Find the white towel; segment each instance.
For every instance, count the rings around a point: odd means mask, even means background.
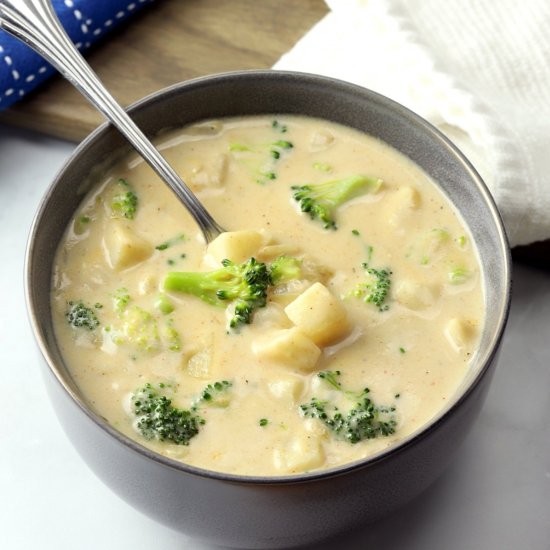
[[[332,76],[364,86],[390,97],[424,117],[450,137],[474,164],[488,185],[500,209],[512,247],[550,238],[550,1],[542,0],[326,0],[332,10],[286,54],[273,68],[304,71]]]

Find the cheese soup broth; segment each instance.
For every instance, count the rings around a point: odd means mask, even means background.
[[[75,380],[92,407],[121,432],[164,455],[207,469],[250,475],[279,475],[327,468],[374,454],[415,431],[446,406],[468,371],[483,324],[483,292],[479,262],[469,234],[447,199],[419,168],[383,143],[350,129],[324,121],[290,116],[216,120],[161,135],[156,144],[221,225],[234,232],[207,250],[197,227],[186,211],[139,157],[131,156],[112,168],[85,199],[57,252],[52,287],[54,324],[60,348]],[[239,264],[250,257],[269,266],[281,256],[296,259],[300,274],[268,289],[266,306],[256,309],[251,323],[232,330],[228,325],[234,310],[162,286],[169,271],[200,272],[218,269],[225,256]],[[187,445],[143,437],[132,394],[147,383],[170,398],[174,407],[195,411],[204,421]],[[302,211],[291,187],[339,180],[364,174],[371,183],[333,210],[336,230]],[[312,399],[325,404],[333,418],[337,407],[344,417],[367,397],[379,412],[369,436],[357,442],[313,414]],[[98,324],[74,326],[74,307],[79,304],[91,310]],[[216,382],[228,383],[209,401],[204,399],[205,387]],[[381,300],[383,283],[389,281],[386,297]]]

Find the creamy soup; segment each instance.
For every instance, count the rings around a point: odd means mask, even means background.
[[[261,117],[208,121],[158,137],[156,144],[226,231],[207,247],[192,217],[140,158],[132,154],[108,171],[84,200],[57,251],[52,284],[52,303],[56,333],[63,356],[90,406],[121,432],[163,455],[206,469],[249,475],[284,475],[329,468],[366,457],[398,442],[426,423],[444,407],[468,373],[484,321],[482,280],[477,255],[467,229],[444,195],[416,165],[381,142],[350,129],[325,121],[293,116]]]

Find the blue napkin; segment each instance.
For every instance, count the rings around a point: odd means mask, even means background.
[[[99,41],[121,23],[126,20],[144,6],[149,4],[154,0],[51,0],[54,8],[63,26],[80,51],[84,53],[93,44]],[[26,95],[50,76],[55,73],[54,69],[30,48],[0,29],[0,110],[5,109]]]

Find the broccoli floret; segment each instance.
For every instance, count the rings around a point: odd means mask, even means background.
[[[230,321],[229,326],[234,329],[243,324],[251,324],[253,313],[257,308],[266,306],[267,296],[267,289],[271,282],[270,272],[266,264],[251,258],[242,264],[238,264],[226,259],[222,261],[222,268],[209,272],[171,272],[167,274],[163,284],[164,290],[181,292],[193,295],[210,304],[225,307],[230,303],[234,303],[234,314]]]
[[[334,388],[334,389],[341,390],[341,384],[339,380],[340,374],[341,376],[341,371],[338,370],[334,371],[323,371],[318,373],[318,377]]]
[[[289,141],[285,140],[280,140],[271,144],[270,151],[270,155],[276,160],[280,159],[281,154],[284,150],[288,150],[293,148],[293,143]]]
[[[394,415],[395,407],[379,407],[367,396],[371,391],[367,388],[358,393],[342,389],[339,379],[340,371],[324,371],[317,375],[332,387],[340,392],[351,405],[347,410],[342,411],[332,402],[325,400],[320,400],[314,397],[307,403],[300,405],[300,411],[304,417],[320,419],[336,436],[354,444],[364,440],[394,434],[397,423]]]
[[[163,328],[163,338],[169,350],[177,352],[181,350],[181,345],[182,345],[180,333],[178,331],[174,326],[173,319],[169,318],[166,322]]]
[[[131,299],[128,289],[124,287],[115,290],[113,294],[113,302],[114,308],[118,313],[122,313],[127,307]]]
[[[122,325],[111,330],[113,342],[118,345],[129,343],[135,346],[140,350],[148,352],[158,350],[160,343],[159,333],[156,319],[147,311],[137,305],[133,305],[123,311],[122,316]]]
[[[207,404],[211,406],[223,408],[228,406],[230,400],[229,397],[228,392],[232,385],[232,383],[226,380],[221,380],[207,385],[202,392],[198,402],[199,405],[203,403]]]
[[[302,275],[302,262],[296,258],[285,256],[280,256],[273,261],[270,266],[271,285],[276,285],[294,279],[299,279]]]
[[[185,241],[186,237],[185,234],[180,234],[156,246],[156,250],[163,251],[169,248]]]
[[[158,389],[147,383],[133,394],[131,398],[132,411],[137,419],[136,425],[137,429],[145,439],[171,442],[180,445],[189,445],[190,440],[199,433],[199,427],[206,422],[195,411],[174,407],[171,400],[162,393],[167,385],[159,384]]]
[[[162,344],[171,351],[179,351],[181,347],[181,336],[174,326],[172,318],[159,318],[141,307],[132,303],[132,298],[127,288],[121,287],[112,293],[114,310],[118,315],[120,321],[111,326],[107,327],[106,331],[110,333],[112,341],[117,345],[129,344],[139,351],[152,352],[159,350]],[[174,306],[166,295],[160,294],[154,306],[163,316],[167,316],[174,311]]]
[[[157,298],[154,305],[157,310],[162,314],[167,315],[173,312],[175,308],[171,300],[165,294],[161,293]]]
[[[145,439],[171,442],[180,445],[189,445],[190,440],[198,434],[202,425],[207,422],[200,415],[200,409],[204,407],[226,407],[229,403],[228,392],[232,385],[230,381],[224,380],[208,384],[201,393],[195,404],[188,409],[180,408],[174,406],[171,399],[166,395],[172,389],[169,384],[161,383],[154,386],[148,382],[131,395],[131,410],[136,418],[136,428]]]
[[[316,162],[313,164],[313,168],[322,172],[324,172],[328,173],[332,172],[332,167],[331,165],[327,163]]]
[[[277,179],[277,165],[279,160],[283,155],[294,147],[292,142],[287,140],[279,140],[272,142],[249,145],[242,143],[233,143],[229,145],[229,151],[235,154],[238,159],[249,167],[249,168],[257,177],[255,178],[257,183],[264,184],[268,181]]]
[[[464,248],[466,246],[467,242],[467,238],[465,235],[461,235],[456,238],[455,241],[460,248]]]
[[[293,191],[293,197],[299,204],[302,212],[308,213],[311,218],[321,220],[325,229],[336,229],[337,225],[334,219],[335,210],[343,203],[366,193],[378,191],[382,183],[382,180],[361,175],[354,175],[348,177],[316,184],[297,185],[290,187]]]
[[[357,297],[363,300],[367,303],[372,303],[377,306],[379,311],[386,311],[390,308],[385,302],[391,286],[391,278],[392,272],[388,269],[373,269],[366,261],[362,265],[366,273],[367,277],[366,281],[358,284],[353,293]]]
[[[230,329],[236,329],[245,324],[250,324],[255,310],[266,305],[268,289],[272,286],[294,279],[300,278],[302,274],[301,261],[295,258],[284,256],[280,256],[269,265],[251,258],[242,264],[236,264],[228,259],[222,260],[222,268],[214,271],[206,272],[171,272],[167,274],[163,284],[164,290],[180,292],[191,294],[212,305],[226,307],[229,303],[234,304],[234,312],[229,324]]]
[[[92,308],[85,305],[82,301],[74,302],[71,301],[67,303],[68,309],[66,313],[66,317],[69,324],[75,328],[84,328],[91,331],[97,328],[100,324],[99,320]],[[99,309],[99,304],[96,304],[96,308]]]
[[[114,214],[122,216],[128,219],[133,219],[137,210],[138,203],[138,199],[137,195],[126,180],[121,178],[118,183],[123,189],[121,192],[114,195],[111,201],[111,208]]]
[[[451,269],[448,273],[448,279],[450,284],[457,285],[465,283],[471,276],[471,274],[469,270],[463,267],[458,267]]]
[[[82,214],[77,216],[74,220],[73,226],[75,234],[80,235],[84,233],[88,230],[90,225],[93,221],[92,216],[87,214]]]
[[[283,151],[291,149],[294,147],[293,143],[287,140],[279,140],[266,144],[262,144],[254,146],[246,145],[242,143],[233,143],[229,145],[229,151],[236,153],[252,153],[256,154],[259,153],[264,154],[266,150],[270,153],[268,154],[275,159],[279,159]]]
[[[287,125],[281,123],[277,120],[273,120],[271,125],[272,129],[273,129],[281,133],[285,133],[289,130],[288,129]]]
[[[445,253],[445,250],[451,241],[449,232],[445,229],[439,228],[434,228],[422,234],[416,240],[407,255],[409,257],[423,266],[427,266],[433,264],[439,257]]]

